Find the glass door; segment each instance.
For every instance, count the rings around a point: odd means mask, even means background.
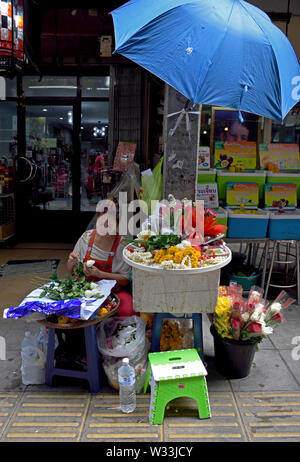
[[[26,142],[25,155],[18,159],[19,181],[24,184],[27,195],[27,204],[31,207],[37,209],[63,211],[68,210],[72,210],[72,174],[73,152],[73,106],[53,105],[31,105],[26,107],[26,118],[25,122],[26,138]]]

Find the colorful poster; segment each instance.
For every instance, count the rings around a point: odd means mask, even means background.
[[[217,183],[211,183],[209,184],[197,184],[196,199],[197,200],[203,200],[204,202],[204,207],[207,208],[219,208],[218,191]]]
[[[40,143],[40,147],[43,148],[56,148],[57,146],[57,138],[42,138]]]
[[[247,141],[243,142],[227,142],[217,141],[215,144],[215,167],[219,169],[228,169],[231,167],[238,168],[244,170],[256,170],[256,143]]]
[[[287,170],[300,170],[299,146],[296,144],[282,144],[272,143],[267,145],[265,144],[259,144],[260,165],[261,169],[267,169],[270,164],[278,167],[278,169],[282,171]]]
[[[266,183],[264,187],[265,189],[265,208],[270,209],[286,208],[291,209],[295,209],[297,206],[297,188],[295,184],[284,184]]]
[[[232,183],[227,183],[226,188],[226,203],[228,207],[239,207],[242,205],[246,208],[257,208],[259,201],[259,188],[258,184],[254,183],[238,183],[230,182]]]
[[[113,168],[114,170],[123,172],[127,171],[130,166],[134,160],[135,153],[137,145],[136,143],[128,142],[119,142],[118,145],[115,157]]]
[[[208,147],[199,147],[198,156],[198,170],[205,169],[209,169],[210,167],[210,148]]]

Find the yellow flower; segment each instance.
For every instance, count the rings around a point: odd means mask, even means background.
[[[159,264],[164,261],[172,261],[177,264],[180,264],[188,255],[190,258],[192,267],[198,267],[198,261],[202,253],[191,247],[188,247],[184,249],[181,249],[176,246],[172,246],[168,249],[162,249],[157,252],[154,257],[154,261]]]
[[[98,310],[97,314],[101,316],[108,313],[108,310],[104,307],[103,307],[99,310]]]
[[[225,296],[219,296],[217,306],[215,310],[214,319],[214,324],[217,330],[218,334],[222,337],[233,338],[230,332],[231,330],[231,321],[230,323],[231,315],[231,303],[229,299]]]

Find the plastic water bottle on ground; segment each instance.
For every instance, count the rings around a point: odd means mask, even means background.
[[[135,374],[134,367],[130,366],[128,358],[123,358],[122,362],[122,366],[118,370],[119,391],[120,401],[120,405],[122,412],[126,413],[130,413],[134,411],[136,407],[136,395],[135,378]]]
[[[37,346],[45,355],[47,354],[48,340],[48,332],[46,327],[45,326],[41,326],[40,329],[40,331],[37,338]]]
[[[41,384],[45,383],[45,355],[42,350],[38,348],[37,343],[37,335],[32,335],[30,331],[26,331],[25,336],[22,342],[22,347],[21,351],[22,363],[21,369],[22,377],[22,382],[24,385],[35,384]]]

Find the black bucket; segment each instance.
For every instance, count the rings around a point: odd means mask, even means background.
[[[242,341],[231,339],[226,339],[219,336],[213,324],[210,329],[214,339],[215,359],[216,368],[219,373],[229,379],[236,379],[243,378],[249,375],[255,352],[256,346],[249,341]]]

